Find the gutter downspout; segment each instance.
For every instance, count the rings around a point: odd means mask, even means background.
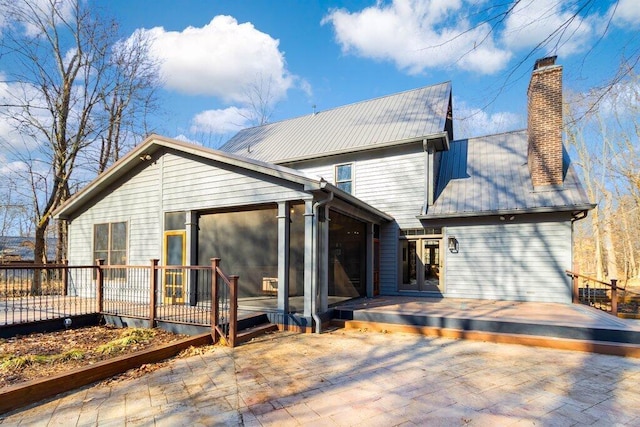
[[[581,211],[577,213],[572,215],[571,222],[576,222],[586,218],[588,214],[588,211],[584,210],[586,211]]]
[[[319,277],[318,268],[318,222],[318,214],[319,208],[323,207],[329,203],[334,199],[334,193],[330,190],[328,197],[322,200],[315,202],[313,206],[313,212],[315,220],[314,223],[314,228],[312,232],[312,249],[313,253],[312,258],[312,268],[313,272],[312,277],[312,299],[311,312],[316,328],[316,333],[320,334],[321,332],[322,323],[317,311],[318,301],[318,275]]]
[[[428,150],[427,139],[423,139],[422,144],[423,142],[423,150],[425,154],[425,158],[424,163],[425,170],[424,181],[425,185],[424,196],[424,201],[422,209],[422,215],[426,214],[428,209],[429,191],[429,154]]]

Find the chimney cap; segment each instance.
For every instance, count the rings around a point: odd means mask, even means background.
[[[540,68],[555,65],[555,61],[557,58],[557,56],[550,56],[548,57],[541,58],[537,60],[536,61],[534,67],[534,71]]]

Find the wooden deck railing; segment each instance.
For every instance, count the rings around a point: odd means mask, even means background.
[[[238,306],[237,302],[238,286],[238,276],[234,275],[227,277],[219,267],[220,262],[220,258],[212,258],[212,300],[211,323],[213,342],[217,343],[222,337],[230,347],[235,347],[237,340],[237,316]]]
[[[70,266],[65,263],[41,265],[30,263],[11,263],[0,265],[0,327],[19,324],[69,318],[75,316],[96,313],[94,299],[77,293],[79,284],[91,281],[97,266]]]
[[[618,316],[618,291],[617,280],[612,278],[610,282],[604,281],[572,271],[566,269],[566,273],[573,279],[573,302],[589,305],[609,313],[615,316]]]
[[[210,327],[214,343],[222,340],[229,346],[237,345],[238,276],[226,276],[220,268],[220,259],[213,258],[210,266],[160,266],[155,258],[147,265],[106,265],[99,259],[94,266],[75,267],[66,265],[45,266],[39,265],[0,267],[0,325],[23,323],[95,313],[135,318],[148,321],[149,327],[154,327],[158,321]],[[41,286],[37,293],[33,293],[33,277],[39,275]]]

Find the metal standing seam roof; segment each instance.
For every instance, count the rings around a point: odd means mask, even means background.
[[[451,82],[447,82],[435,85],[402,92],[296,118],[242,130],[219,149],[223,151],[263,161],[278,163],[312,158],[382,146],[398,142],[414,140],[433,135],[441,134],[445,128],[447,113],[451,91]]]
[[[212,149],[157,135],[151,135],[81,190],[69,199],[53,213],[55,218],[66,218],[94,196],[116,182],[143,161],[148,161],[152,159],[154,154],[163,147],[171,149],[242,168],[289,181],[304,184],[306,191],[321,190],[325,188],[335,193],[337,197],[382,219],[388,221],[392,219],[389,215],[343,191],[327,182],[323,178],[312,176],[296,169],[291,168]]]
[[[593,207],[580,183],[577,174],[571,165],[566,165],[566,172],[564,184],[561,188],[538,188],[534,190],[527,163],[527,130],[512,132],[451,142],[449,151],[443,152],[441,162],[436,192],[437,197],[435,202],[421,218],[425,219],[486,214],[539,212],[565,210],[585,210]]]

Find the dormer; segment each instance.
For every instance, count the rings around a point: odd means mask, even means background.
[[[452,103],[451,94],[450,92],[447,111],[444,128],[442,133],[423,139],[423,149],[425,153],[425,198],[421,213],[426,214],[428,208],[434,204],[436,195],[437,179],[439,173],[441,153],[450,149],[450,142],[453,138]]]

